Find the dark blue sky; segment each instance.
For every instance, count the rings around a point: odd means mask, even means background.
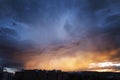
[[[120,48],[120,0],[0,0],[0,64],[6,64],[6,66],[23,66],[25,62],[26,61],[30,59],[26,58],[28,59],[21,59],[21,57],[26,57],[26,55],[29,55],[26,51],[30,52],[30,55],[38,54],[38,53],[41,54],[41,50],[36,53],[36,48],[39,49],[48,45],[71,44],[75,43],[74,46],[79,46],[75,49],[77,50],[86,51],[100,51],[98,52],[104,51],[119,50]],[[111,56],[111,60],[117,60],[117,62],[120,58],[119,57],[120,51],[118,51],[115,56]],[[75,53],[72,53],[68,55],[72,55]],[[109,51],[108,54],[109,56]],[[67,54],[69,53],[64,53]]]

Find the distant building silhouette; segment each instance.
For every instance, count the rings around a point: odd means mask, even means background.
[[[15,74],[11,73],[5,71],[3,66],[0,66],[0,80],[14,80],[14,75]]]
[[[14,74],[13,73],[3,72],[3,76],[2,80],[14,80]]]
[[[0,80],[120,80],[120,73],[104,72],[92,72],[88,71],[80,72],[64,72],[57,70],[53,70],[49,71],[45,70],[27,70],[17,71],[14,75],[13,73],[5,72],[4,73],[3,68],[1,68],[0,71]]]
[[[16,72],[15,76],[15,80],[67,80],[68,75],[67,74],[67,73],[59,71],[54,70],[50,71],[40,70],[23,70],[25,71],[17,72]]]
[[[4,68],[3,66],[0,66],[0,72],[3,72]]]
[[[65,72],[53,70],[52,71],[38,70],[24,70],[20,72],[16,72],[15,76],[15,80],[120,80],[120,73],[116,73],[104,72],[70,72],[72,73],[68,72]]]

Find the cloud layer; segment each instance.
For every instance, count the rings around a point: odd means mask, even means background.
[[[40,59],[43,54],[49,56],[44,56],[50,58],[45,61],[50,60],[55,55],[60,58],[65,56],[65,55],[69,57],[71,56],[75,56],[75,59],[81,60],[81,57],[85,56],[84,55],[84,54],[91,55],[98,55],[100,54],[102,56],[106,55],[110,56],[108,60],[116,61],[119,62],[120,36],[120,9],[119,4],[120,6],[120,1],[118,0],[102,0],[98,1],[94,0],[88,1],[90,0],[35,0],[11,0],[13,1],[5,0],[0,0],[0,64],[7,66],[14,66],[23,67],[29,62],[31,62],[31,60],[35,60],[35,56],[39,55]],[[113,55],[109,54],[113,51],[117,51]],[[88,59],[94,59],[88,57]],[[63,51],[63,54],[60,52]],[[36,60],[34,63],[37,62]],[[52,56],[49,55],[51,54]]]

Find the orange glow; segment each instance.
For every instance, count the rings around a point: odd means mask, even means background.
[[[97,69],[93,70],[89,70],[92,71],[103,72],[117,72],[119,71],[114,71],[114,69]]]
[[[116,65],[111,62],[114,62],[114,59],[110,59],[112,58],[112,56],[116,55],[119,50],[120,52],[119,48],[118,50],[112,50],[108,52],[108,51],[101,52],[97,51],[84,51],[78,50],[74,51],[74,47],[61,48],[56,50],[53,50],[57,48],[55,47],[51,47],[49,48],[45,51],[42,53],[40,55],[38,50],[35,54],[36,55],[30,56],[32,57],[28,60],[26,60],[25,68],[28,69],[40,69],[51,70],[55,69],[65,71],[83,71],[87,70],[92,71],[116,71],[118,70],[110,69],[109,69],[109,65],[110,67],[112,63],[115,67]],[[105,69],[104,68],[102,69],[98,69],[98,67],[99,67],[101,66],[107,67]],[[92,63],[97,63],[95,64],[91,66],[91,64],[94,64]],[[98,64],[102,64],[99,66],[98,65]],[[107,62],[109,63],[104,63],[106,62]],[[106,69],[107,68],[108,66],[108,69]],[[101,63],[102,61],[103,63]],[[119,65],[119,62],[118,63]]]

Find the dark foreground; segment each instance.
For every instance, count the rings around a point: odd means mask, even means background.
[[[38,70],[25,70],[17,72],[15,74],[4,72],[0,72],[0,80],[120,80],[120,73],[104,72],[85,72],[87,71],[81,72],[65,72],[53,70],[52,71]]]

